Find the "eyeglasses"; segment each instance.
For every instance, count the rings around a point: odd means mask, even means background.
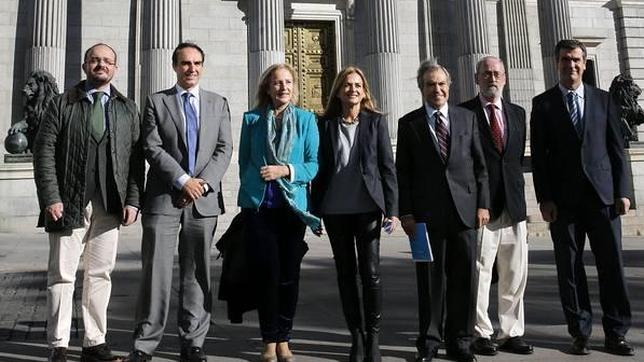
[[[87,63],[91,65],[96,65],[102,63],[106,64],[110,66],[114,66],[116,63],[114,60],[107,58],[91,57],[86,60]]]
[[[485,79],[492,79],[493,77],[497,79],[501,78],[505,76],[505,74],[504,72],[492,71],[485,71],[487,72],[483,72],[482,75]]]

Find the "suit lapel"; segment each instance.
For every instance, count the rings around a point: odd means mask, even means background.
[[[421,142],[426,150],[433,149],[440,160],[440,153],[438,144],[431,132],[430,127],[428,122],[428,118],[427,113],[424,106],[420,106],[422,107],[419,109],[417,118],[413,119],[412,121],[420,138]]]
[[[176,127],[179,134],[179,138],[183,141],[184,146],[187,145],[186,137],[185,133],[185,129],[179,102],[178,100],[176,88],[173,87],[166,95],[167,96],[163,98],[163,102],[167,109]]]
[[[199,127],[198,145],[195,168],[200,169],[199,165],[204,164],[203,157],[208,157],[208,153],[206,147],[212,143],[208,141],[207,142],[206,137],[214,135],[215,133],[213,129],[214,125],[212,124],[214,117],[212,117],[211,112],[214,106],[214,100],[206,93],[201,90],[199,92],[200,103],[199,107],[200,109],[199,116],[200,120]]]
[[[366,112],[361,111],[359,116],[358,131],[359,159],[361,167],[364,156],[369,145],[369,141],[368,140],[372,139],[371,131],[374,127],[371,127],[373,120],[371,119],[372,115]]]
[[[507,133],[505,139],[505,150],[507,150],[510,146],[513,141],[515,136],[519,134],[518,123],[520,119],[508,102],[502,101],[504,113],[505,121],[505,129]]]

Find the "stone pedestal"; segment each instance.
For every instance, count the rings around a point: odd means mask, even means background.
[[[37,199],[36,188],[33,178],[33,167],[31,163],[24,162],[22,163],[10,163],[0,164],[0,190],[2,190],[2,198],[3,206],[0,210],[0,232],[20,232],[26,230],[33,230],[36,226],[39,213],[39,208]]]

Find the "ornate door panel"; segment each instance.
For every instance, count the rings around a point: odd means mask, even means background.
[[[336,71],[335,34],[333,23],[329,22],[307,22],[297,21],[295,22],[287,22],[285,28],[285,56],[286,62],[295,68],[297,75],[297,80],[300,98],[300,105],[304,108],[319,113],[323,113]]]

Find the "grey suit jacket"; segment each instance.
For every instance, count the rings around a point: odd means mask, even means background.
[[[450,127],[450,142],[447,161],[445,164],[440,157],[437,144],[433,139],[427,120],[424,106],[409,113],[399,120],[396,160],[396,164],[399,192],[399,215],[413,215],[418,218],[425,218],[443,221],[447,209],[454,207],[462,224],[472,229],[476,227],[476,208],[489,209],[489,191],[487,170],[478,132],[478,124],[474,113],[463,108],[449,105]]]
[[[151,214],[173,214],[181,212],[175,205],[177,200],[181,195],[181,191],[175,187],[174,183],[181,175],[186,174],[188,160],[184,126],[175,87],[148,96],[142,123],[143,149],[149,166],[143,212]],[[215,216],[224,213],[223,197],[221,191],[221,181],[230,163],[232,152],[231,122],[227,100],[220,95],[201,89],[200,94],[200,126],[198,140],[198,146],[194,177],[204,179],[211,189],[195,202],[195,208],[202,217]]]

